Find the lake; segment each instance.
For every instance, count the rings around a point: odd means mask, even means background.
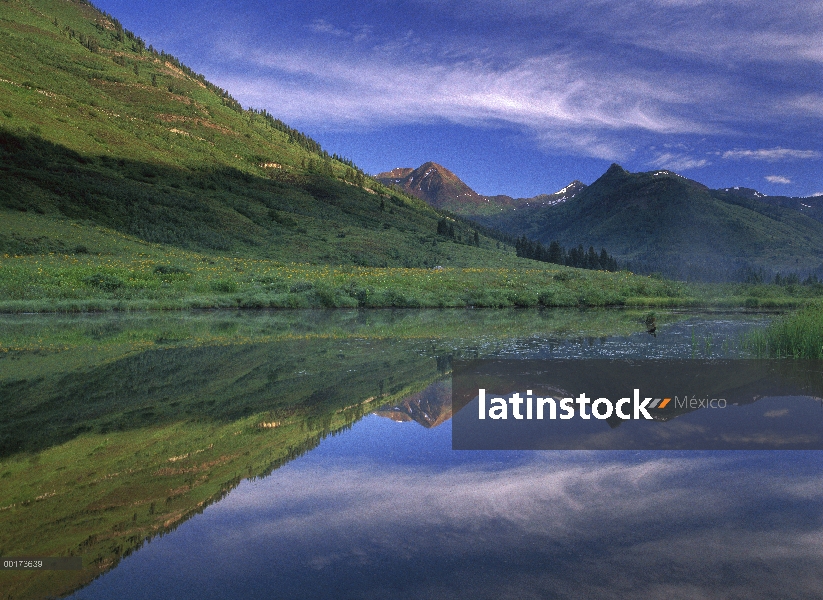
[[[227,598],[817,598],[823,588],[823,479],[818,451],[452,451],[451,371],[454,360],[485,358],[533,359],[739,359],[747,356],[742,342],[747,331],[766,325],[772,316],[752,313],[704,314],[656,311],[652,333],[648,311],[613,310],[207,312],[172,314],[45,316],[21,315],[0,317],[0,556],[82,556],[83,570],[1,571],[2,598]]]

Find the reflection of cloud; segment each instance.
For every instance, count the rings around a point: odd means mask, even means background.
[[[231,542],[218,530],[208,529],[218,543],[241,556],[264,546],[269,552],[284,548],[297,556],[294,560],[318,570],[318,576],[333,577],[334,569],[345,569],[350,576],[359,568],[388,568],[387,561],[399,571],[423,565],[455,564],[462,573],[461,594],[482,597],[593,597],[618,598],[727,597],[731,595],[767,598],[789,588],[804,598],[822,582],[823,554],[816,520],[794,522],[785,512],[773,523],[768,514],[784,500],[803,498],[818,503],[823,487],[820,477],[784,476],[778,471],[715,458],[664,458],[636,463],[586,458],[603,455],[576,453],[533,454],[526,462],[503,471],[494,465],[450,468],[444,471],[363,463],[333,472],[315,467],[284,469],[250,491],[238,490],[214,509],[231,523]],[[402,597],[432,597],[443,582],[433,575],[406,582]],[[763,528],[745,520],[743,509],[763,505]],[[379,583],[363,581],[365,588]]]
[[[690,514],[694,491],[678,486],[674,480],[693,471],[697,465],[691,461],[664,460],[634,465],[609,464],[604,466],[565,464],[541,458],[524,465],[503,471],[478,468],[459,468],[440,473],[407,470],[385,479],[373,466],[342,470],[333,473],[301,472],[289,474],[288,489],[279,491],[279,501],[296,506],[308,502],[317,508],[309,520],[306,515],[297,515],[276,523],[250,523],[251,529],[241,536],[251,538],[276,532],[279,537],[309,538],[311,533],[320,535],[332,528],[343,530],[353,526],[366,514],[378,515],[388,508],[379,506],[386,503],[392,508],[383,517],[371,519],[365,527],[379,529],[400,522],[415,522],[423,528],[446,526],[463,530],[461,545],[486,521],[501,520],[535,534],[599,536],[611,527],[607,523],[592,531],[584,525],[597,510],[608,514],[614,523],[637,519],[653,508],[670,516]],[[240,497],[233,494],[225,503],[230,510],[244,510],[266,504],[270,499],[264,495]],[[721,507],[727,500],[707,490],[703,499]],[[659,486],[663,479],[673,485]]]
[[[764,413],[764,417],[772,418],[777,417],[781,417],[786,415],[790,412],[788,409],[783,409],[781,410],[774,410],[768,411]]]

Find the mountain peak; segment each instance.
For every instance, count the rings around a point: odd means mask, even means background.
[[[588,186],[576,179],[553,194],[541,194],[528,198],[513,198],[507,195],[485,196],[478,194],[447,168],[432,161],[428,161],[417,168],[397,168],[379,174],[374,177],[385,185],[402,187],[406,192],[423,200],[435,207],[472,217],[497,214],[501,211],[529,209],[539,206],[551,206],[565,202]]]
[[[416,169],[408,168],[396,168],[391,171],[378,174],[374,177],[386,185],[396,185],[401,187],[408,193],[422,199],[437,208],[453,208],[453,204],[457,205],[468,202],[473,204],[477,204],[483,201],[482,197],[469,187],[452,172],[441,165],[432,161],[427,161]]]
[[[617,163],[612,163],[608,170],[603,174],[610,176],[621,175],[625,175],[630,173],[627,171]]]

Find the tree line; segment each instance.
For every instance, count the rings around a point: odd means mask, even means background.
[[[567,251],[558,241],[552,241],[547,247],[538,241],[528,239],[523,236],[516,241],[515,246],[517,256],[544,262],[579,268],[595,270],[615,271],[619,270],[618,261],[602,247],[599,255],[591,245],[587,252],[581,244],[571,248]]]
[[[460,228],[456,229],[455,227],[455,223],[445,218],[441,218],[438,222],[437,227],[437,232],[438,234],[456,241],[479,247],[480,245],[479,233],[476,229],[461,232]],[[465,239],[462,237],[465,233]]]

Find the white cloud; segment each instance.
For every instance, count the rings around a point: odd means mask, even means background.
[[[801,95],[797,97],[789,99],[785,104],[790,111],[799,112],[806,115],[810,115],[814,117],[823,117],[823,95],[819,94],[812,94],[810,93]]]
[[[345,38],[360,42],[366,40],[369,36],[372,28],[367,25],[362,25],[356,28],[344,29],[337,27],[331,23],[324,19],[315,19],[308,27],[312,32],[320,34],[329,35],[338,38]]]
[[[686,155],[666,152],[659,155],[649,163],[656,168],[662,168],[676,171],[685,170],[703,167],[710,164],[707,159],[700,159]]]
[[[802,150],[777,147],[769,149],[748,150],[740,149],[726,151],[722,154],[722,158],[727,159],[743,159],[775,161],[794,159],[811,159],[818,158],[822,156],[821,152],[812,150]]]
[[[777,11],[741,0],[693,2],[686,0],[633,0],[623,3],[595,0],[542,2],[526,0],[415,0],[437,14],[439,27],[427,27],[415,20],[396,19],[391,27],[379,26],[381,15],[371,25],[350,25],[337,15],[316,19],[303,28],[318,35],[267,37],[263,43],[227,35],[215,48],[221,62],[229,55],[234,73],[218,77],[216,81],[246,105],[266,108],[286,121],[304,127],[347,130],[395,125],[445,122],[490,127],[505,125],[527,132],[545,146],[616,161],[634,153],[629,144],[660,143],[659,136],[765,132],[795,114],[823,117],[823,98],[811,84],[823,63],[823,36],[814,24],[823,14],[820,3],[802,0],[789,11]],[[779,160],[820,157],[821,152],[776,148],[760,150],[730,150],[722,155],[728,159]],[[652,164],[674,169],[693,169],[711,164],[708,159],[675,154],[658,156]],[[801,76],[782,69],[780,86],[774,84],[776,63],[792,66]],[[384,1],[375,13],[390,9]],[[430,14],[413,6],[411,11]]]
[[[550,2],[535,0],[416,0],[425,5],[451,6],[454,15],[469,19],[508,20],[514,18],[544,21],[558,28],[596,34],[597,38],[682,56],[693,56],[712,63],[727,65],[731,62],[763,61],[769,63],[823,63],[823,39],[818,25],[823,17],[822,5],[815,0],[802,0],[792,3],[791,10],[775,11],[771,4],[737,0],[714,1],[704,0],[636,0],[617,3],[606,0],[557,0]]]
[[[221,78],[221,83],[243,102],[256,106],[267,106],[284,120],[339,126],[376,126],[388,124],[448,121],[461,124],[493,126],[503,123],[524,128],[547,145],[573,149],[588,155],[613,159],[622,156],[620,137],[627,129],[660,134],[710,133],[714,128],[679,115],[672,107],[692,104],[701,87],[697,82],[687,90],[681,81],[660,82],[655,76],[641,71],[613,73],[564,53],[533,57],[502,67],[481,61],[423,62],[382,52],[366,55],[328,57],[305,51],[282,53],[242,53],[271,74],[253,77]],[[295,85],[294,77],[307,82]]]
[[[320,33],[327,34],[338,37],[348,37],[348,32],[342,29],[337,28],[326,20],[322,19],[315,19],[309,26],[309,28],[316,33]]]
[[[791,179],[783,176],[775,175],[769,175],[764,178],[771,183],[782,184],[790,184],[792,183]]]

